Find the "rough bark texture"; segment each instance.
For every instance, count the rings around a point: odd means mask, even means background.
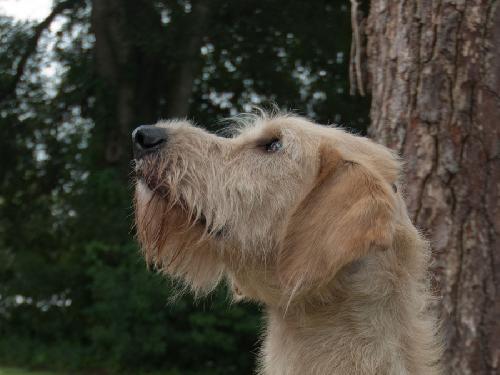
[[[435,253],[432,269],[436,279],[437,305],[442,319],[447,348],[444,360],[451,374],[500,374],[500,250],[497,242],[500,229],[499,189],[500,181],[499,148],[500,101],[500,4],[493,0],[433,0],[411,1],[372,0],[367,27],[368,74],[372,97],[370,136],[400,152],[406,161],[407,200],[414,221],[430,238]]]

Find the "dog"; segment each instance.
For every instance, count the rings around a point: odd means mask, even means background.
[[[230,137],[220,137],[184,121],[162,121],[153,126],[140,126],[133,133],[135,165],[135,216],[138,240],[148,263],[177,280],[197,296],[210,293],[223,278],[229,284],[236,300],[253,300],[265,306],[267,324],[258,365],[258,373],[265,375],[435,375],[443,373],[440,367],[441,346],[436,321],[429,307],[430,295],[427,268],[430,255],[429,245],[410,221],[401,191],[401,161],[390,150],[365,138],[351,134],[339,128],[318,125],[304,118],[288,114],[254,114],[235,119],[235,130]]]

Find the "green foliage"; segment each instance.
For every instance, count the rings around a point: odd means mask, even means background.
[[[162,368],[166,364],[188,370],[217,368],[220,373],[235,373],[239,370],[251,368],[252,362],[245,353],[240,352],[255,340],[255,331],[258,322],[256,317],[246,317],[247,312],[241,307],[230,308],[227,303],[225,291],[221,289],[207,301],[203,301],[203,309],[198,308],[188,295],[168,306],[170,288],[165,279],[146,270],[135,246],[117,246],[111,249],[102,243],[92,243],[87,246],[84,266],[89,280],[88,286],[93,304],[83,309],[85,318],[89,325],[88,338],[93,344],[91,357],[96,359],[96,363],[111,368],[117,364],[126,369],[149,368],[149,369]],[[245,317],[244,323],[238,320]]]
[[[80,370],[125,373],[160,372],[166,374],[251,374],[254,366],[261,315],[256,305],[230,305],[224,286],[206,299],[194,302],[191,296],[182,296],[170,304],[175,289],[170,282],[146,269],[133,238],[130,182],[128,169],[130,152],[123,152],[116,161],[107,155],[109,145],[115,135],[123,136],[122,149],[128,151],[129,128],[117,132],[117,88],[102,78],[91,31],[91,1],[81,0],[60,18],[62,22],[59,33],[45,35],[39,42],[37,52],[31,55],[15,92],[0,102],[0,363],[54,369],[64,372]],[[275,101],[285,108],[294,109],[324,123],[336,122],[362,131],[367,121],[367,102],[349,97],[346,75],[349,46],[349,15],[344,1],[258,1],[245,2],[214,1],[200,54],[194,57],[198,62],[189,116],[212,130],[218,130],[218,119],[247,109],[252,104]],[[150,121],[168,114],[168,96],[163,88],[168,86],[172,75],[183,62],[175,53],[181,48],[191,14],[191,2],[167,0],[147,1],[148,6],[139,12],[133,11],[141,1],[120,0],[126,8],[127,42],[133,46],[133,57],[117,75],[128,81],[138,94],[130,110],[137,121]],[[33,35],[34,25],[0,17],[0,92],[13,80],[19,59]],[[48,79],[42,69],[51,60],[59,65],[56,76]]]

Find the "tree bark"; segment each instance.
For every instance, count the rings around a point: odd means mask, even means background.
[[[415,224],[423,230],[431,241],[434,252],[432,268],[439,297],[436,302],[442,321],[447,346],[444,361],[451,374],[500,374],[500,250],[498,244],[500,229],[500,175],[499,152],[500,96],[500,4],[494,0],[435,0],[409,1],[372,0],[367,23],[367,68],[372,97],[370,137],[400,152],[406,163],[405,177],[407,188],[406,197]]]

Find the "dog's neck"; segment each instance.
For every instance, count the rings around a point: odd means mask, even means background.
[[[421,280],[424,276],[423,269],[405,269],[405,258],[410,254],[400,254],[396,248],[385,253],[368,256],[361,263],[346,268],[317,300],[309,300],[286,307],[267,307],[268,325],[264,344],[261,373],[267,375],[305,375],[346,375],[350,374],[363,375],[431,375],[440,373],[429,361],[435,361],[432,353],[436,353],[433,333],[435,328],[426,313],[426,289]]]

